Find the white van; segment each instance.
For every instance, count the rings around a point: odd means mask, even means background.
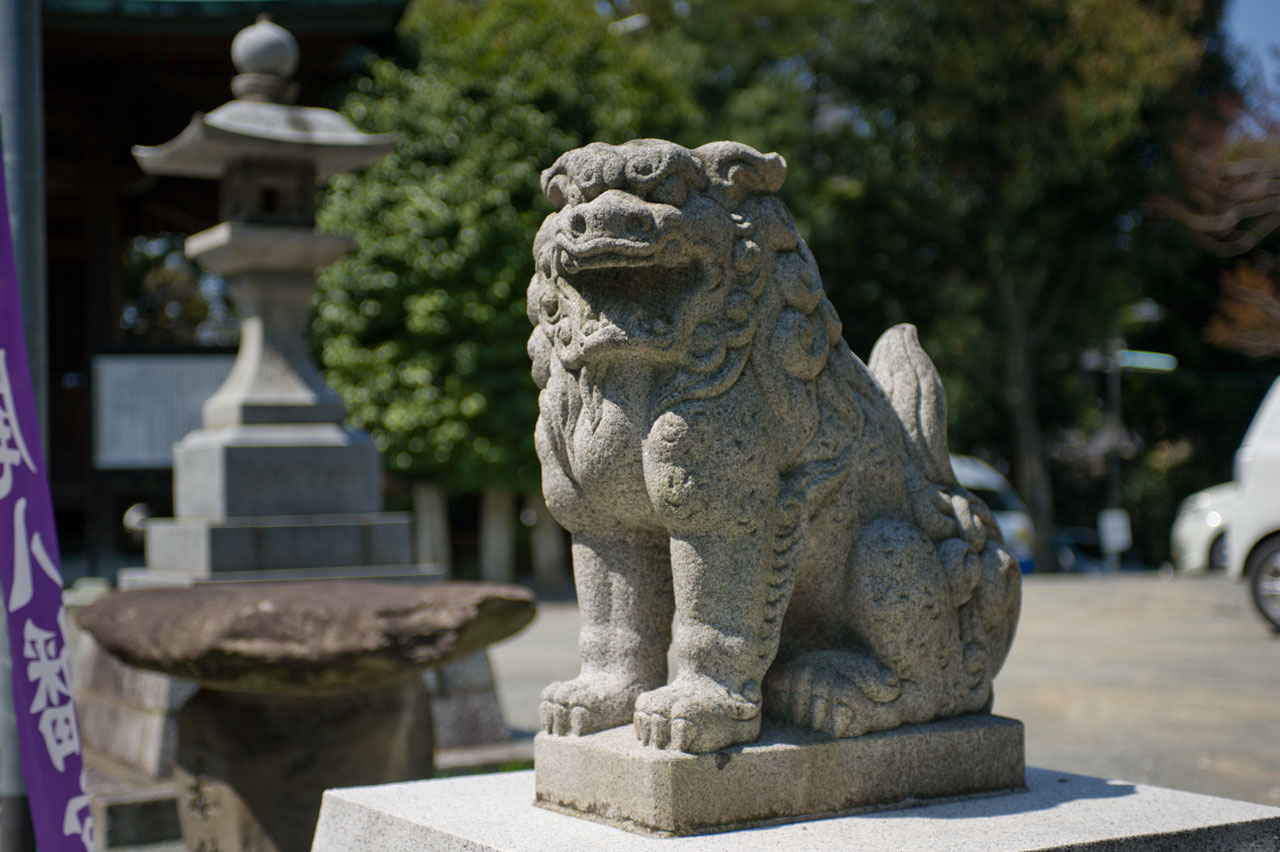
[[[1264,615],[1280,629],[1280,378],[1273,384],[1258,410],[1235,456],[1234,478],[1240,489],[1227,534],[1228,552],[1227,576],[1236,578],[1246,575],[1253,580],[1255,599]]]

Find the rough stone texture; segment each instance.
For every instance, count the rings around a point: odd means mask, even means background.
[[[311,852],[565,852],[581,850],[624,852],[708,852],[848,850],[854,852],[1051,852],[1274,852],[1280,842],[1280,808],[1038,769],[1027,770],[1027,793],[694,837],[654,839],[535,807],[533,772],[507,773],[326,792]]]
[[[583,737],[560,737],[539,733],[535,743],[537,802],[543,806],[637,832],[665,836],[730,830],[754,824],[811,819],[843,813],[923,804],[931,800],[1018,791],[1024,786],[1023,728],[1017,721],[985,715],[962,716],[844,740],[767,723],[759,741],[705,755],[692,755],[644,747],[629,729],[619,728]]]
[[[652,746],[700,754],[756,739],[764,715],[842,738],[982,710],[1013,636],[1019,604],[1019,572],[987,507],[957,484],[949,464],[942,384],[910,325],[888,330],[865,365],[848,348],[810,252],[777,194],[786,175],[783,158],[728,141],[690,150],[659,140],[641,140],[621,146],[595,144],[565,154],[543,176],[543,187],[554,208],[534,242],[536,270],[528,295],[534,380],[542,389],[536,439],[548,507],[573,536],[574,569],[583,621],[580,677],[546,688],[540,712],[544,732],[578,736],[633,722],[640,741]],[[673,643],[678,670],[668,684],[667,645]]]
[[[433,765],[429,697],[420,678],[411,677],[399,683],[340,696],[301,696],[285,698],[201,690],[183,708],[179,721],[182,739],[175,779],[179,787],[178,807],[183,836],[191,849],[241,850],[245,852],[305,852],[310,846],[324,790],[339,784],[378,784],[431,777]]]
[[[411,563],[411,522],[407,513],[379,513],[364,515],[313,515],[215,519],[199,518],[150,520],[145,540],[146,562],[151,570],[193,573],[202,576],[231,571],[285,571],[323,567],[403,565]]]
[[[203,686],[248,692],[316,694],[327,689],[348,692],[402,679],[407,669],[420,669],[470,654],[517,631],[534,617],[533,593],[521,587],[463,583],[413,584],[334,581],[330,582],[237,584],[122,591],[106,595],[78,614],[78,623],[107,649],[131,665],[200,681]]]

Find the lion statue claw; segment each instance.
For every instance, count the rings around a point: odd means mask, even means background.
[[[1014,633],[1020,598],[1020,574],[987,507],[955,481],[947,452],[944,396],[939,377],[909,324],[887,330],[865,366],[848,348],[812,256],[777,194],[786,175],[783,158],[726,141],[691,150],[658,139],[618,145],[593,144],[567,153],[542,175],[543,189],[554,207],[534,241],[536,271],[528,291],[533,377],[541,389],[536,441],[548,507],[573,538],[573,562],[582,622],[579,677],[546,688],[539,713],[543,732],[574,737],[630,723],[645,745],[700,754],[757,739],[764,715],[841,738],[984,709]],[[678,670],[668,680],[667,651],[672,644]]]

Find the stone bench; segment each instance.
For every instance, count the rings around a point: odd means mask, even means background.
[[[520,587],[489,584],[415,584],[327,581],[323,582],[235,584],[121,591],[105,596],[79,613],[78,622],[101,646],[130,665],[197,682],[200,688],[180,712],[176,780],[180,789],[179,817],[188,848],[237,852],[290,852],[309,849],[323,789],[426,778],[432,774],[432,735],[428,697],[421,671],[464,657],[521,629],[534,615],[533,593]]]

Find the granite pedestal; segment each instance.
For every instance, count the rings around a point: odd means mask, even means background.
[[[974,714],[842,740],[769,722],[757,741],[717,752],[697,755],[643,746],[630,725],[579,738],[540,734],[535,742],[536,799],[540,806],[644,834],[663,836],[694,834],[966,797],[1010,793],[1024,788],[1024,734],[1021,722],[987,714]]]
[[[1280,808],[1041,769],[1026,770],[1026,792],[926,806],[691,837],[665,838],[647,837],[534,806],[534,773],[530,771],[327,791],[324,800],[311,852],[581,852],[586,849],[613,852],[724,852],[843,850],[851,852],[1049,852],[1274,852],[1280,843]]]

